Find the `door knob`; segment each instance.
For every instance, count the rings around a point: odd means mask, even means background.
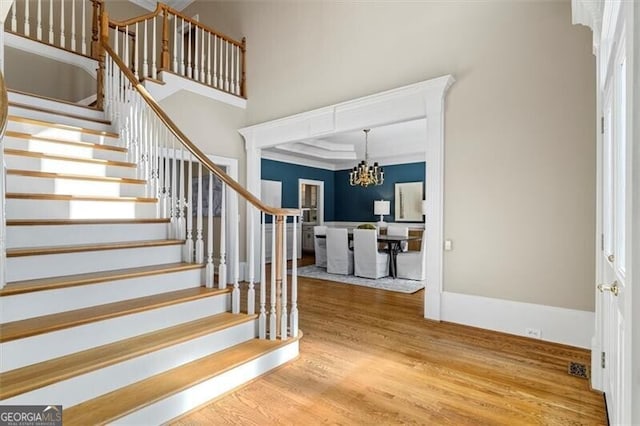
[[[600,283],[597,287],[600,292],[609,291],[615,295],[616,296],[618,296],[619,292],[618,282],[616,281],[615,280],[611,286],[607,286]]]
[[[607,260],[611,263],[613,263],[615,259],[615,258],[614,254],[610,254],[607,258]]]

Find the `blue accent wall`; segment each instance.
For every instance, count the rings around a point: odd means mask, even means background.
[[[373,222],[380,219],[373,214],[373,200],[391,200],[390,215],[385,216],[385,221],[394,223],[394,205],[395,183],[425,181],[425,162],[421,162],[384,166],[385,176],[384,184],[380,186],[361,187],[349,185],[349,170],[343,170],[333,171],[277,161],[261,159],[262,179],[282,181],[282,207],[298,208],[298,178],[324,181],[325,200],[324,221]]]
[[[395,222],[394,209],[395,183],[425,181],[425,162],[418,162],[396,165],[384,166],[384,185],[363,187],[349,185],[349,170],[340,170],[335,172],[334,202],[337,207],[335,214],[335,221],[364,222],[379,221],[379,216],[374,216],[373,200],[390,200],[390,215],[384,215],[385,222]],[[424,195],[424,183],[423,185],[423,197]]]
[[[298,179],[306,179],[324,181],[325,202],[324,205],[324,221],[334,221],[334,199],[333,195],[334,189],[334,172],[329,170],[265,159],[261,159],[261,178],[265,180],[282,181],[282,207],[287,208],[298,208],[299,204],[298,198],[299,194]]]

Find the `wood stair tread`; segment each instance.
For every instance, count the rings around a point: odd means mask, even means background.
[[[110,423],[141,408],[189,388],[291,343],[295,339],[281,340],[255,339],[248,341],[173,369],[103,395],[64,410],[63,415],[65,426],[90,424],[99,425]]]
[[[6,199],[20,199],[43,200],[77,201],[101,201],[124,202],[154,203],[158,201],[158,198],[142,197],[112,196],[94,196],[80,195],[58,194],[26,193],[6,193]]]
[[[165,274],[195,269],[200,269],[205,266],[201,264],[179,263],[172,263],[170,264],[164,264],[148,266],[96,272],[28,280],[9,282],[4,288],[0,290],[0,297],[20,294],[38,291],[43,291],[69,287],[94,284],[108,281],[121,280],[146,276]]]
[[[139,218],[137,219],[9,219],[5,222],[7,226],[35,226],[58,225],[85,225],[108,224],[139,224],[162,223],[169,223],[171,219],[165,218]]]
[[[120,177],[99,176],[72,174],[48,172],[14,169],[7,169],[7,175],[25,176],[43,178],[63,179],[84,180],[108,182],[127,184],[147,184],[146,180]]]
[[[0,324],[0,343],[37,335],[81,325],[154,309],[189,301],[224,294],[231,292],[231,288],[225,289],[211,289],[203,287],[196,287],[137,298],[53,314]]]
[[[112,145],[70,140],[60,138],[48,137],[22,132],[8,130],[4,133],[6,137],[35,140],[82,147],[95,149],[112,151],[125,153],[128,151],[126,148]]]
[[[75,114],[58,111],[38,106],[23,104],[22,103],[9,101],[8,103],[9,107],[25,109],[57,115],[68,117],[70,118],[88,121],[95,122],[100,124],[111,125],[111,121],[106,119],[91,118]]]
[[[6,258],[27,256],[46,255],[71,253],[108,250],[126,249],[150,247],[156,247],[172,245],[180,245],[184,243],[184,240],[174,239],[165,239],[161,240],[147,240],[86,244],[61,245],[55,246],[29,247],[6,249]]]
[[[62,155],[49,154],[22,150],[10,148],[5,148],[5,155],[21,156],[25,157],[40,158],[55,160],[70,161],[106,165],[104,166],[113,166],[133,168],[137,167],[135,163],[100,159],[79,157]]]
[[[44,120],[28,118],[14,115],[8,115],[8,121],[25,123],[37,125],[39,126],[55,128],[65,130],[74,131],[82,133],[90,134],[115,138],[120,137],[117,133],[109,131],[96,130],[77,126],[62,124]]]
[[[234,314],[226,312],[155,331],[57,358],[5,372],[0,375],[0,401],[36,389],[112,365],[193,339],[246,322],[254,320],[258,315]]]

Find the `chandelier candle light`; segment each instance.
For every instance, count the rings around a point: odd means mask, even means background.
[[[366,187],[370,185],[382,185],[384,180],[384,173],[383,168],[379,166],[376,161],[372,167],[368,163],[368,134],[371,129],[364,129],[365,137],[365,159],[352,169],[349,175],[349,182],[351,186],[358,186]]]

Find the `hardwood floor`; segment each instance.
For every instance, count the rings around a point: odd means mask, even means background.
[[[589,353],[585,350],[453,324],[426,321],[422,316],[423,291],[410,295],[299,277],[300,328],[304,331],[299,359],[176,421],[174,425],[208,425],[231,424],[254,425],[278,424],[297,425],[333,424],[352,425],[410,424],[501,425],[607,425],[602,394],[590,390],[589,381],[566,374],[569,360],[589,364]]]

